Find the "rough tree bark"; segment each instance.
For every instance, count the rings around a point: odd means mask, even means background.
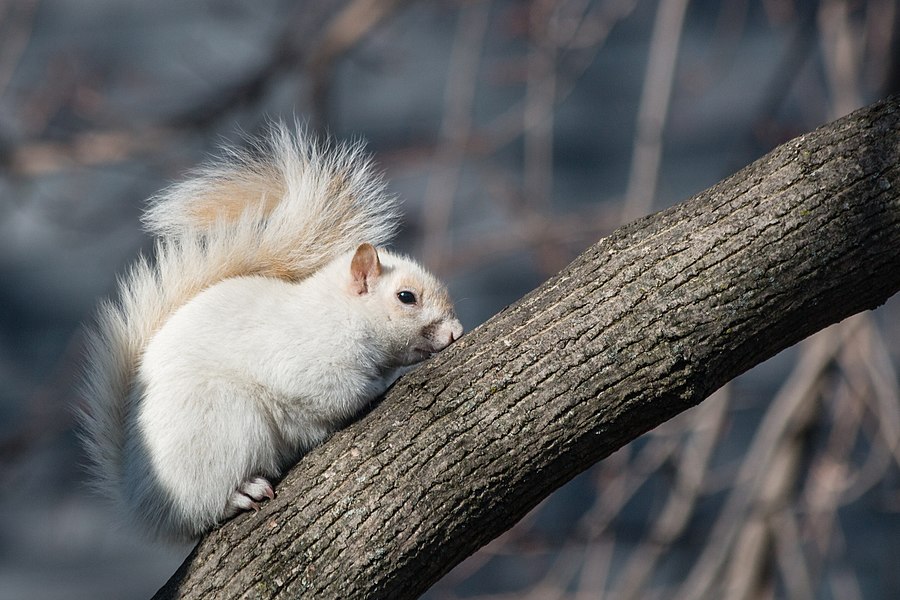
[[[670,209],[625,226],[594,245],[558,275],[398,383],[372,412],[302,459],[278,487],[278,497],[258,513],[240,517],[204,538],[156,598],[413,598],[465,557],[505,530],[560,485],[642,433],[703,400],[724,383],[803,338],[854,313],[880,305],[900,288],[900,101],[880,102],[788,143],[715,186]]]

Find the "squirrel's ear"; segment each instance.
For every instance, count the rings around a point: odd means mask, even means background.
[[[364,243],[358,247],[352,259],[350,268],[351,274],[351,290],[358,295],[362,295],[368,292],[370,285],[381,273],[381,266],[377,252],[374,246],[368,243]]]

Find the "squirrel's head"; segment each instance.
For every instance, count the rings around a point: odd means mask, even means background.
[[[375,318],[386,325],[387,349],[397,367],[415,364],[444,349],[463,334],[463,327],[458,319],[446,289],[437,279],[412,260],[383,251],[381,256],[373,245],[366,243],[359,246],[353,255],[350,266],[350,294],[364,298]]]

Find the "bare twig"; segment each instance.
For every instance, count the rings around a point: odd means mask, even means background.
[[[311,47],[311,52],[306,63],[312,82],[312,102],[314,125],[318,130],[322,130],[328,121],[328,98],[331,80],[331,71],[336,60],[358,44],[375,28],[389,16],[406,4],[409,0],[352,0],[328,21],[321,36],[312,36],[317,40]],[[317,3],[303,3],[303,11],[309,6]]]
[[[3,96],[11,80],[31,36],[34,19],[40,0],[22,0],[18,2],[6,2],[5,10],[0,13],[0,97]]]
[[[703,482],[725,418],[728,406],[728,387],[715,393],[708,402],[692,413],[690,421],[683,424],[688,436],[678,460],[677,477],[666,504],[659,516],[654,520],[648,539],[633,552],[626,565],[615,598],[634,599],[645,597],[647,585],[657,563],[666,550],[683,531],[689,520],[703,491]]]
[[[449,248],[448,230],[451,211],[459,184],[465,155],[465,148],[472,126],[472,113],[483,41],[487,30],[491,3],[484,0],[467,3],[461,10],[450,61],[450,66],[445,91],[445,110],[432,173],[426,190],[424,203],[425,245],[423,249],[424,262],[439,272],[446,267],[445,261]]]
[[[821,45],[831,94],[832,118],[840,117],[861,106],[863,102],[859,93],[860,61],[862,46],[860,33],[851,21],[849,14],[850,8],[846,0],[823,0],[818,13],[818,20],[821,38]]]
[[[164,127],[143,129],[139,131],[125,130],[91,131],[71,136],[68,140],[60,142],[38,141],[24,143],[0,153],[0,164],[4,165],[9,172],[16,175],[32,177],[72,168],[110,164],[149,154],[157,154],[162,147],[181,137],[181,132]]]
[[[654,203],[662,153],[662,139],[672,91],[676,61],[688,0],[663,0],[658,7],[651,40],[650,50],[637,117],[637,130],[634,145],[622,222],[628,222],[651,211]]]
[[[773,401],[763,420],[739,470],[736,484],[710,533],[707,544],[679,591],[677,598],[691,599],[700,598],[713,588],[732,551],[736,546],[741,527],[755,499],[763,487],[766,474],[776,455],[780,439],[794,435],[794,426],[804,421],[803,416],[811,410],[817,393],[822,373],[836,356],[837,348],[832,339],[834,335],[843,340],[858,327],[858,320],[850,319],[846,323],[816,335],[802,344],[802,355],[797,365]],[[749,543],[751,532],[744,534]]]
[[[525,194],[531,208],[546,207],[552,199],[553,175],[553,111],[556,95],[556,45],[550,41],[553,25],[553,4],[543,0],[537,0],[531,4],[530,16],[531,42],[527,59],[527,71],[523,130],[524,134],[524,162]]]

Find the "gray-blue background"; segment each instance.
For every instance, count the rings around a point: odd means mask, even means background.
[[[114,292],[115,278],[148,242],[137,222],[145,199],[183,173],[220,143],[260,129],[266,118],[299,119],[343,139],[363,137],[406,207],[406,227],[398,244],[446,278],[468,330],[533,288],[621,221],[637,140],[663,136],[653,208],[666,206],[705,188],[788,139],[888,93],[897,83],[896,2],[698,0],[654,34],[661,4],[653,0],[391,3],[373,27],[357,16],[342,31],[360,26],[365,35],[333,55],[327,51],[339,14],[367,2],[204,1],[20,0],[0,5],[0,599],[148,598],[178,566],[187,549],[149,544],[122,527],[87,490],[72,417],[80,357],[80,329],[99,299]],[[611,458],[607,470],[590,471],[556,494],[525,524],[430,591],[433,599],[505,593],[512,596],[594,598],[615,584],[616,569],[638,548],[671,489],[677,458],[657,466],[602,531],[589,531],[598,497],[625,480],[608,479],[628,469],[640,469],[641,440],[629,453]],[[822,565],[810,570],[816,598],[892,598],[900,595],[900,497],[897,463],[893,460],[858,500],[841,505]],[[726,494],[730,465],[736,465],[799,352],[793,349],[737,380],[711,465],[718,467],[685,532],[671,544],[649,587],[661,598],[686,574]],[[645,120],[650,137],[638,137],[642,92],[653,44],[680,31],[670,89],[659,75],[648,94],[672,93],[663,104],[665,121]],[[896,298],[873,316],[896,370],[900,324]],[[613,575],[590,582],[590,553],[608,552]],[[810,475],[800,474],[794,508],[803,524]],[[761,597],[793,595],[781,574]],[[815,556],[816,533],[801,528],[800,548]],[[804,465],[811,469],[828,444],[812,442]],[[872,448],[862,442],[844,466],[864,463]],[[829,432],[840,415],[823,414],[819,431]]]

